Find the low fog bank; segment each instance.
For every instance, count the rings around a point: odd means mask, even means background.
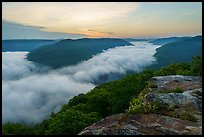
[[[102,76],[106,76],[105,81],[109,81],[117,77],[117,73],[121,75],[125,74],[129,71],[139,72],[146,66],[151,64],[155,60],[153,56],[156,51],[157,46],[150,43],[144,42],[131,42],[136,46],[130,46],[118,47],[111,49],[109,49],[100,54],[94,56],[90,59],[79,64],[74,66],[70,66],[55,70],[51,70],[47,67],[43,67],[29,61],[25,59],[27,52],[3,52],[2,57],[2,85],[3,85],[2,89],[3,93],[2,102],[2,117],[3,123],[8,122],[21,122],[30,124],[34,124],[39,122],[49,116],[51,112],[55,112],[59,111],[62,105],[68,102],[70,98],[80,93],[85,93],[90,90],[94,88],[96,81],[100,81]]]

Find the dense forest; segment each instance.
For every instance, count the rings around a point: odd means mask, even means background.
[[[77,134],[86,127],[98,121],[107,116],[114,114],[127,112],[130,105],[132,99],[137,97],[146,86],[149,79],[154,76],[177,75],[183,75],[202,76],[202,57],[197,56],[192,58],[192,62],[188,63],[176,63],[165,66],[158,70],[145,69],[140,73],[136,73],[128,75],[118,80],[113,81],[106,83],[101,84],[85,94],[80,94],[74,97],[66,104],[62,106],[61,110],[57,113],[51,113],[50,117],[46,119],[40,123],[35,125],[26,125],[15,123],[8,123],[4,124],[2,129],[3,134],[16,135],[24,134],[25,135],[47,135],[51,134],[58,135],[68,135]]]

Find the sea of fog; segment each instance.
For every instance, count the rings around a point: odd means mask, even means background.
[[[100,76],[104,75],[108,75],[113,73],[124,74],[128,71],[132,71],[139,72],[146,66],[151,64],[156,59],[152,56],[156,53],[156,49],[160,46],[145,42],[132,42],[135,46],[126,46],[109,49],[99,54],[94,56],[90,59],[86,61],[80,63],[74,66],[68,66],[60,69],[54,70],[49,69],[49,67],[43,67],[31,62],[25,59],[28,52],[2,52],[2,121],[3,123],[8,122],[17,122],[21,123],[34,124],[40,122],[44,119],[49,116],[51,112],[56,112],[60,110],[61,106],[69,101],[72,97],[81,93],[85,93],[97,86],[93,83],[98,80]]]

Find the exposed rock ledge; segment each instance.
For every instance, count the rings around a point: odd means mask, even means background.
[[[176,76],[171,76],[155,77],[151,78],[149,82],[154,86],[148,87],[151,92],[145,94],[143,98],[143,103],[150,102],[158,101],[161,103],[168,104],[170,108],[167,112],[165,109],[163,113],[147,114],[129,114],[125,113],[109,116],[94,124],[90,126],[85,128],[84,130],[79,133],[79,135],[202,135],[202,78],[198,77],[186,76],[174,75]],[[184,112],[189,112],[195,114],[193,115],[196,119],[196,121],[187,120],[183,120],[180,116]],[[170,90],[174,90],[177,88],[183,89],[182,93],[162,93],[159,91]],[[172,114],[177,115],[178,117],[171,116]]]
[[[117,114],[107,117],[99,122],[92,125],[86,128],[81,132],[80,131],[79,135],[186,135],[184,134],[189,135],[195,134],[201,135],[202,133],[202,126],[190,121],[180,119],[162,115],[154,114],[128,114],[130,115],[124,114]]]

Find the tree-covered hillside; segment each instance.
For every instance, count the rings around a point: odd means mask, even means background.
[[[158,45],[163,45],[173,42],[180,40],[183,40],[191,37],[169,37],[167,38],[161,38],[150,40],[151,43]]]
[[[94,55],[100,53],[104,50],[118,46],[125,46],[132,45],[132,44],[126,41],[121,39],[111,38],[102,38],[96,39],[90,38],[92,39],[86,38],[82,38],[84,39],[80,39],[74,40],[70,39],[62,40],[57,43],[50,45],[46,45],[38,48],[30,52],[27,56],[28,60],[42,64],[47,65],[54,68],[57,68],[69,65],[74,65],[82,61],[89,59]]]
[[[185,62],[190,62],[192,58],[192,57],[197,56],[201,56],[202,54],[202,36],[198,36],[190,38],[180,40],[166,44],[155,50],[157,51],[155,55],[154,56],[156,57],[156,61],[155,64],[154,64],[149,67],[153,68],[157,68],[157,69],[170,64],[172,63]]]

